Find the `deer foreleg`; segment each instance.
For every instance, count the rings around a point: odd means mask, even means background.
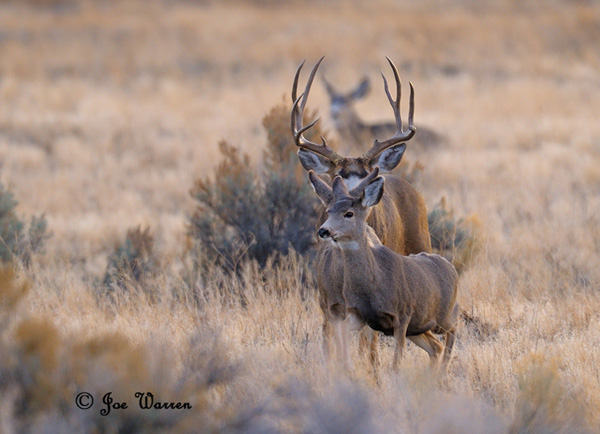
[[[350,332],[357,332],[363,329],[366,324],[358,314],[352,310],[348,310],[346,318],[343,323],[343,337],[344,355],[345,365],[349,370],[352,366],[352,363],[349,348]],[[368,339],[372,342],[372,337]]]
[[[394,337],[396,341],[396,345],[394,355],[393,363],[393,367],[395,370],[398,369],[400,362],[402,358],[406,339],[406,334],[407,328],[411,317],[406,316],[402,318],[394,318]]]

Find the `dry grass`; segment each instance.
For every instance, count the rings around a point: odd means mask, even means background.
[[[380,1],[374,2],[224,1],[4,1],[0,6],[0,181],[14,193],[23,216],[45,214],[52,237],[30,267],[0,275],[0,432],[119,430],[340,432],[596,432],[600,424],[600,352],[596,337],[600,324],[600,168],[600,124],[596,121],[600,99],[600,9],[593,1],[500,2]],[[289,93],[294,70],[301,59],[315,60],[323,53],[328,78],[350,88],[364,73],[375,79],[386,54],[398,62],[403,78],[415,82],[418,121],[445,134],[448,144],[426,152],[410,146],[406,156],[425,163],[418,187],[432,208],[444,195],[457,217],[477,214],[483,236],[478,257],[460,278],[460,305],[489,324],[485,329],[463,328],[447,378],[439,379],[424,369],[425,353],[409,346],[401,372],[384,372],[380,385],[372,384],[365,358],[355,354],[356,370],[348,375],[325,363],[321,350],[321,312],[306,281],[308,264],[295,255],[261,271],[250,263],[235,277],[216,270],[191,282],[185,276],[186,217],[195,210],[189,191],[196,179],[208,177],[219,162],[218,142],[224,138],[259,161],[266,139],[260,120]],[[121,244],[129,227],[150,227],[161,266],[143,286],[105,296],[101,282],[114,246]],[[74,396],[85,389],[98,399],[108,391],[132,408],[101,417],[99,404],[87,411],[75,408]],[[190,401],[194,409],[149,412],[136,408],[133,392],[149,391],[164,400]],[[371,96],[357,107],[365,119],[390,119],[391,112],[377,84]],[[326,112],[327,96],[317,82],[310,103],[323,114],[325,128],[333,129]],[[390,366],[391,342],[383,340],[382,365]]]

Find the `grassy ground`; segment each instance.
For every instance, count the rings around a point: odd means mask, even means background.
[[[0,181],[16,195],[21,215],[45,214],[53,236],[29,268],[2,277],[2,298],[29,289],[15,306],[4,303],[0,317],[0,432],[85,430],[124,431],[140,429],[338,432],[594,432],[600,425],[600,349],[596,335],[600,324],[600,167],[600,126],[596,116],[600,100],[600,8],[592,2],[548,1],[544,3],[404,1],[353,2],[113,1],[4,1],[0,6]],[[458,217],[475,214],[482,223],[481,252],[460,278],[460,305],[489,324],[483,332],[464,326],[447,376],[439,379],[425,368],[426,354],[410,344],[400,372],[384,371],[380,385],[373,383],[363,356],[355,353],[356,369],[348,374],[326,362],[321,351],[321,313],[312,292],[303,284],[309,265],[296,255],[262,271],[249,264],[236,279],[213,270],[190,284],[185,279],[186,221],[196,208],[189,192],[196,179],[211,175],[219,162],[218,141],[225,138],[259,162],[266,139],[260,120],[289,93],[295,68],[305,57],[311,63],[325,54],[324,72],[341,88],[350,88],[365,74],[373,80],[371,96],[356,107],[366,120],[390,120],[391,111],[378,81],[388,55],[398,63],[403,79],[413,81],[416,91],[416,120],[446,136],[445,144],[426,151],[409,146],[406,157],[426,165],[418,185],[430,208],[444,195]],[[105,298],[101,284],[110,254],[135,225],[150,226],[161,268],[142,291],[124,291]],[[148,390],[164,401],[190,401],[193,410],[139,410],[133,394]],[[316,82],[310,99],[334,137],[324,88]],[[112,391],[115,400],[128,401],[130,408],[100,416],[102,394]],[[90,391],[97,401],[91,410],[76,409],[74,396],[81,391]],[[391,365],[392,342],[382,341],[382,366]]]

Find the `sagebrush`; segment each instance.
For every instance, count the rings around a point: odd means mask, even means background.
[[[13,194],[9,191],[0,182],[0,262],[7,264],[15,261],[19,261],[26,266],[30,266],[33,255],[42,251],[45,242],[50,237],[47,221],[44,215],[38,216],[32,216],[28,224],[16,214],[16,208],[18,203]]]
[[[130,283],[141,284],[158,272],[160,265],[159,259],[154,249],[154,237],[148,226],[144,229],[140,226],[128,230],[125,239],[122,244],[116,246],[114,252],[109,256],[107,267],[103,281],[104,285],[111,290],[116,288],[125,289],[129,287]]]
[[[313,246],[317,212],[317,200],[299,168],[296,155],[296,147],[289,131],[289,107],[283,104],[273,108],[265,117],[263,122],[268,140],[261,164],[257,167],[252,166],[248,155],[225,141],[219,143],[222,159],[214,173],[214,178],[198,179],[190,193],[199,206],[189,220],[188,234],[190,238],[193,258],[218,264],[227,269],[236,270],[242,260],[256,260],[262,267],[273,254],[286,254],[290,248],[301,254],[308,254]],[[321,135],[317,128],[312,134]]]
[[[451,262],[460,273],[471,263],[478,252],[480,246],[481,236],[480,232],[481,228],[481,224],[478,218],[474,215],[458,219],[454,217],[453,212],[446,203],[446,199],[442,198],[428,213],[428,222],[432,248],[434,252],[443,256]]]

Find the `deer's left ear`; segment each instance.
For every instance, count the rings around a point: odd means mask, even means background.
[[[375,167],[380,167],[380,172],[384,172],[383,173],[392,171],[400,162],[406,149],[406,143],[401,143],[401,144],[393,146],[385,150],[371,160],[369,161],[369,165],[374,168]]]
[[[379,176],[370,183],[367,186],[364,190],[361,201],[362,207],[368,208],[376,205],[381,200],[384,190],[384,178]]]

